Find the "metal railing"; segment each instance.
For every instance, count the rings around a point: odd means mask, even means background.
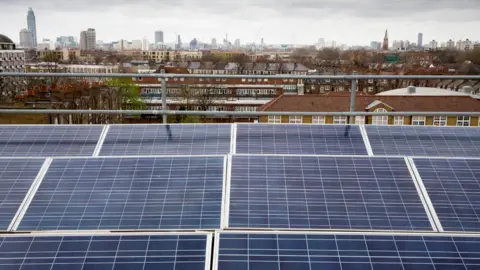
[[[120,114],[139,115],[146,114],[163,116],[163,122],[167,124],[167,115],[191,115],[214,116],[218,115],[231,116],[249,116],[253,117],[273,115],[282,115],[301,116],[305,115],[318,116],[410,116],[456,116],[460,115],[469,116],[480,116],[480,112],[355,112],[355,103],[357,84],[357,80],[380,79],[392,79],[415,80],[426,79],[431,80],[435,79],[480,80],[480,75],[359,75],[354,72],[352,75],[306,75],[288,74],[266,75],[238,74],[174,74],[156,73],[152,74],[126,73],[97,74],[83,73],[15,73],[8,72],[4,73],[0,73],[0,77],[65,77],[110,78],[158,78],[161,82],[162,110],[71,110],[31,109],[0,109],[0,113],[11,114],[30,114],[34,113],[43,114]],[[267,112],[213,111],[193,111],[167,110],[167,95],[166,84],[168,78],[250,78],[273,79],[315,79],[320,80],[324,79],[337,80],[351,80],[350,112]],[[353,123],[354,117],[349,120]]]

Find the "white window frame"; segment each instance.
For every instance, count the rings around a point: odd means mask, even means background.
[[[456,121],[456,125],[459,126],[470,126],[471,117],[469,116],[458,116]]]
[[[412,116],[412,121],[411,125],[418,125],[423,126],[421,125],[426,125],[426,116]]]
[[[312,124],[324,124],[326,123],[325,119],[325,116],[313,116],[312,119]]]
[[[333,116],[333,124],[347,124],[347,116],[345,116],[339,115],[341,116],[336,115],[338,116]]]
[[[394,125],[404,125],[404,116],[394,116]]]
[[[294,124],[302,124],[303,122],[303,116],[289,116],[289,123]]]
[[[365,124],[365,116],[355,116],[355,124]]]
[[[433,119],[433,125],[436,126],[447,126],[447,116],[434,116]]]
[[[268,123],[278,124],[281,123],[281,116],[277,115],[269,115],[268,118]]]
[[[382,116],[373,116],[372,119],[372,124],[375,125],[388,125],[388,116],[384,115]],[[373,112],[387,112],[387,110],[383,108],[378,108]]]

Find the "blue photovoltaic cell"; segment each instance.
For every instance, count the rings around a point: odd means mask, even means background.
[[[18,126],[10,125],[8,126],[0,126],[0,156],[4,157],[9,156],[39,157],[56,156],[92,156],[104,127],[91,125],[58,125]]]
[[[231,133],[231,125],[225,124],[192,124],[156,125],[151,124],[149,125],[111,125],[100,152],[100,156],[135,155],[203,155],[226,154],[230,153]]]
[[[475,231],[480,232],[480,160],[470,159],[426,159],[420,158],[414,160],[415,164],[443,228],[446,231]]]
[[[20,224],[19,230],[74,230],[97,229],[193,229],[220,228],[220,223],[224,169],[224,157],[169,157],[155,158],[100,158],[54,159]]]
[[[204,270],[209,259],[206,257],[207,235],[195,234],[188,235],[184,234],[177,235],[171,234],[167,235],[97,235],[67,236],[22,236],[0,237],[0,269],[17,270],[106,270],[116,269],[121,270]]]
[[[359,126],[341,125],[321,125],[287,124],[283,125],[273,124],[238,124],[236,134],[236,154],[322,154],[361,155],[367,155],[367,151],[364,142]]]
[[[229,228],[264,228],[347,229],[404,230],[432,230],[432,227],[405,162],[403,158],[334,157],[268,156],[233,156],[231,172],[229,218]]]
[[[221,233],[218,250],[218,262],[214,262],[219,270],[448,270],[480,270],[480,237],[474,237],[403,235],[346,235],[312,234],[237,234]]]
[[[475,157],[480,156],[480,128],[466,127],[451,127],[405,126],[385,126],[367,125],[365,126],[374,155],[394,155],[417,156],[432,156],[455,157]]]
[[[14,217],[36,177],[45,160],[43,159],[0,159],[0,230],[6,230]]]

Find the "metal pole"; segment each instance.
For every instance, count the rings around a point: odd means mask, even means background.
[[[166,79],[164,78],[161,79],[162,89],[162,110],[165,111],[167,110],[167,96],[166,83]],[[162,116],[163,120],[164,125],[165,124],[168,122],[167,118],[167,114],[163,114]]]
[[[355,101],[356,95],[357,83],[356,79],[352,79],[351,84],[351,88],[350,105],[350,112],[354,112],[355,110]],[[352,114],[350,117],[350,123],[353,124],[355,123],[355,118]],[[358,73],[354,71],[353,74],[354,76]]]

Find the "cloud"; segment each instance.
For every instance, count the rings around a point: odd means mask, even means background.
[[[77,35],[83,29],[90,27],[96,28],[100,40],[134,39],[153,35],[153,30],[163,29],[167,38],[173,40],[177,33],[181,33],[185,40],[202,37],[208,40],[213,37],[223,37],[228,31],[229,37],[258,42],[260,37],[264,37],[267,42],[290,43],[301,42],[312,43],[320,37],[337,40],[339,43],[366,44],[373,40],[380,40],[387,27],[392,39],[404,39],[415,40],[416,32],[425,32],[425,40],[442,40],[468,38],[475,40],[479,38],[476,30],[480,21],[477,14],[480,9],[480,0],[315,0],[150,0],[88,0],[76,1],[54,0],[44,1],[22,0],[0,0],[0,32],[18,38],[18,31],[26,26],[26,18],[28,7],[32,7],[36,14],[38,31],[42,37],[54,38],[58,35]]]

